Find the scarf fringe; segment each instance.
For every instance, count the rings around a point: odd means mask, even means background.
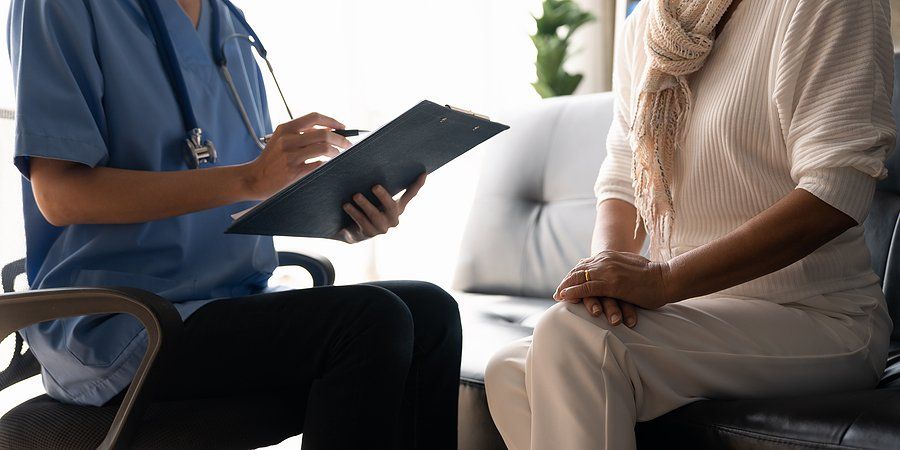
[[[712,33],[733,0],[655,0],[651,10],[645,43],[650,61],[643,80],[630,136],[632,151],[632,177],[635,194],[635,205],[639,213],[635,225],[635,237],[642,224],[650,239],[650,254],[653,260],[664,260],[672,257],[671,238],[674,233],[676,213],[671,184],[675,181],[674,167],[676,154],[680,151],[692,108],[692,94],[686,76],[701,69],[713,45]]]

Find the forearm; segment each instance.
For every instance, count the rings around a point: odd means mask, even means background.
[[[200,170],[161,172],[139,171],[101,167],[91,168],[79,165],[71,165],[46,174],[54,177],[53,183],[44,183],[39,179],[35,179],[37,172],[33,171],[33,183],[41,184],[41,189],[35,189],[36,199],[42,212],[51,223],[60,226],[75,224],[124,224],[154,221],[253,199],[249,192],[243,166],[220,167]],[[43,162],[33,160],[32,164]]]
[[[857,224],[855,220],[804,190],[796,189],[781,200],[727,235],[672,259],[668,263],[666,278],[667,300],[673,302],[717,292],[774,272],[798,261]]]
[[[612,199],[601,202],[598,206],[592,242],[592,255],[608,250],[636,253],[641,251],[645,237],[645,232],[643,228],[638,229],[638,233],[635,237],[635,225],[637,212],[634,206],[624,201],[616,199]]]
[[[256,159],[246,164],[197,170],[186,170],[165,172],[139,171],[99,167],[92,168],[74,162],[38,157],[29,160],[32,189],[40,211],[50,223],[59,226],[78,224],[128,224],[160,220],[244,201],[265,199],[310,173],[323,164],[322,157],[332,158],[351,145],[350,141],[331,130],[345,128],[339,121],[317,113],[311,113],[278,126],[266,146]]]

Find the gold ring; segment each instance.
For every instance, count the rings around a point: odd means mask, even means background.
[[[584,271],[585,281],[586,282],[590,282],[590,276],[588,271]]]

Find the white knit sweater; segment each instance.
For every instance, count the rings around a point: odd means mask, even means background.
[[[719,37],[703,69],[689,79],[695,100],[682,151],[676,157],[673,195],[677,212],[672,243],[675,256],[729,233],[797,188],[806,190],[862,223],[867,215],[877,178],[885,175],[884,160],[894,146],[895,132],[890,103],[893,83],[892,44],[889,26],[889,0],[743,0]],[[879,282],[872,269],[861,226],[855,227],[792,266],[722,292],[729,295],[762,298],[781,303],[795,302],[830,310],[845,310],[854,306],[830,300],[826,294],[867,286]],[[634,203],[631,175],[631,151],[627,136],[647,59],[642,41],[649,2],[643,2],[628,20],[616,52],[614,81],[617,112],[607,143],[607,154],[596,185],[598,202],[614,198]]]

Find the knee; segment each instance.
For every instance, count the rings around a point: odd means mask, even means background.
[[[523,341],[517,341],[504,347],[492,355],[486,367],[484,377],[486,391],[489,398],[497,393],[515,386],[518,384],[524,384],[525,374],[525,360],[530,343]]]
[[[442,331],[448,337],[455,341],[461,341],[462,331],[460,315],[458,304],[454,297],[441,288],[433,284],[424,282],[415,282],[415,289],[418,294],[416,303],[411,309],[416,309],[413,313],[413,319],[417,326],[423,326]]]
[[[542,352],[540,353],[560,354],[569,349],[577,347],[586,339],[592,340],[594,344],[601,345],[611,328],[603,318],[595,318],[588,313],[583,304],[574,304],[566,302],[560,302],[549,309],[542,315],[534,329],[534,345],[539,348],[558,349],[552,352]]]
[[[416,293],[409,305],[412,314],[416,333],[424,348],[436,349],[441,348],[449,355],[453,355],[458,359],[462,349],[462,326],[457,301],[448,293],[438,286],[423,282],[414,282],[414,289]]]
[[[462,334],[462,329],[457,301],[447,292],[434,284],[418,281],[393,281],[377,283],[376,286],[389,290],[401,298],[409,308],[417,335],[428,340],[432,338],[461,346]]]
[[[385,281],[371,284],[390,291],[404,300],[412,309],[440,317],[459,317],[457,301],[442,288],[432,283],[420,281]]]
[[[371,316],[369,320],[376,320],[389,328],[403,330],[411,330],[413,326],[411,311],[403,301],[396,295],[388,290],[370,286],[360,286],[356,287],[362,291],[360,296],[366,304],[366,313]]]
[[[394,348],[412,347],[413,331],[413,320],[409,309],[401,299],[388,290],[372,286],[359,285],[344,287],[345,291],[355,300],[355,304],[359,307],[359,312],[353,322],[356,327],[364,332],[370,345],[387,349]]]

